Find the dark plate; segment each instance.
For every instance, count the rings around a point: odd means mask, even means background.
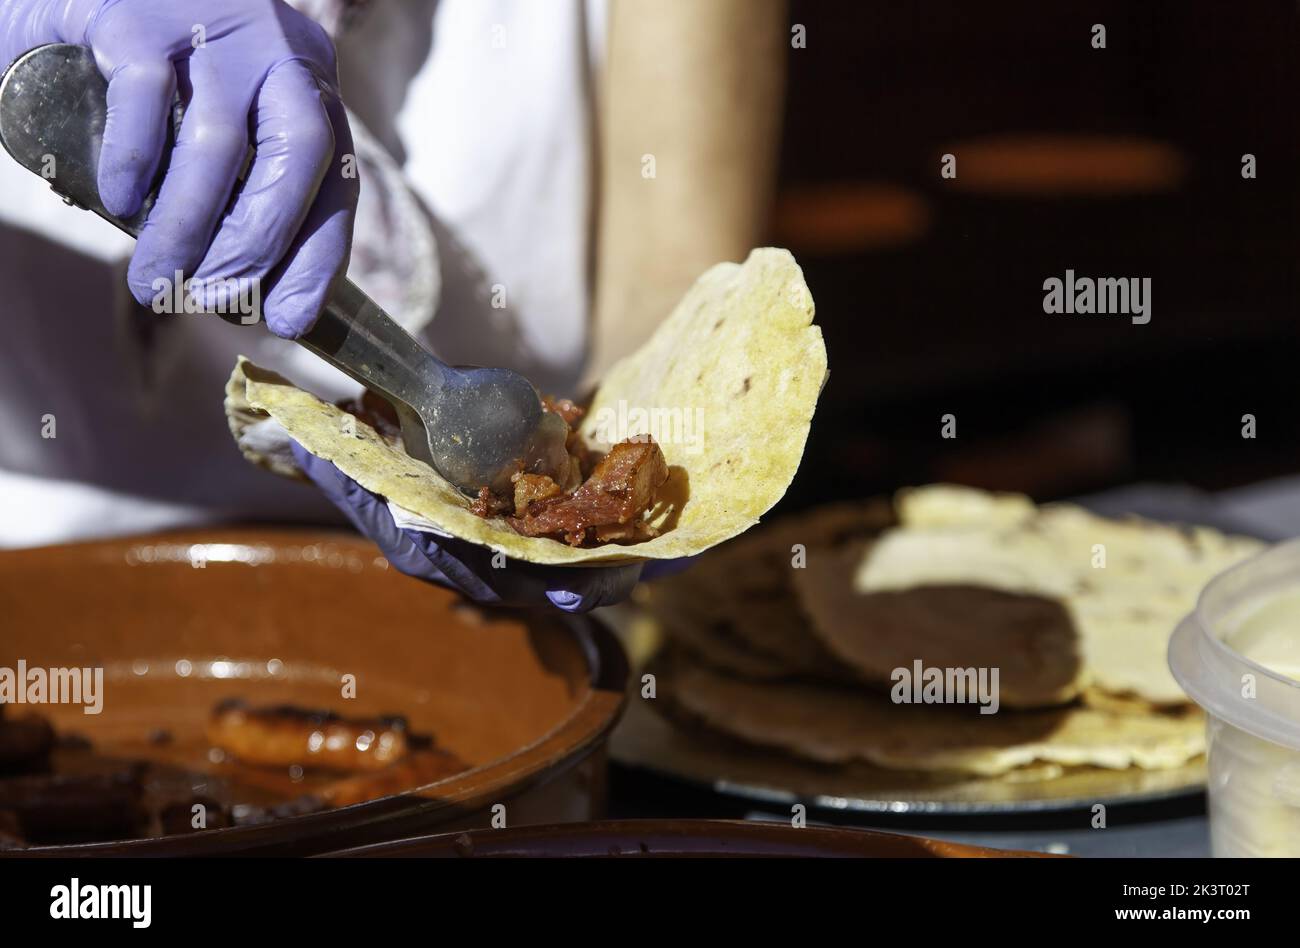
[[[869,831],[814,827],[796,828],[778,823],[699,820],[628,820],[552,826],[536,826],[429,836],[353,849],[327,855],[342,857],[422,858],[561,857],[609,857],[613,856],[688,857],[978,858],[1006,856],[1038,857],[1043,854],[996,850],[922,838]]]

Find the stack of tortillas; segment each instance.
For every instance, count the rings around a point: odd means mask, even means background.
[[[657,677],[656,709],[673,721],[822,765],[867,765],[901,771],[1036,780],[1076,767],[1162,769],[1183,766],[1204,750],[1203,719],[1173,681],[1164,659],[1169,636],[1211,577],[1262,548],[1258,541],[1137,520],[1108,520],[1066,503],[1037,507],[1025,497],[943,486],[902,491],[893,503],[838,505],[784,518],[715,550],[688,572],[648,587],[647,608],[667,643],[648,667]],[[941,689],[925,698],[911,680],[922,670],[984,678],[993,688],[961,701]]]

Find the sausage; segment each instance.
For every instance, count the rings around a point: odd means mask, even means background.
[[[267,766],[300,766],[343,772],[380,770],[402,759],[409,751],[406,720],[396,716],[365,719],[350,719],[325,711],[313,711],[290,706],[254,708],[239,700],[230,700],[217,705],[208,723],[207,736],[212,744],[246,763]]]

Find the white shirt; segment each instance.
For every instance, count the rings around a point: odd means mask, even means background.
[[[362,170],[362,201],[350,276],[450,362],[518,367],[546,391],[569,393],[582,371],[586,344],[594,57],[602,52],[604,0],[374,0],[354,25],[337,38],[344,98],[352,112]],[[229,437],[222,406],[223,386],[238,353],[278,370],[329,399],[351,394],[357,386],[295,345],[273,337],[262,327],[234,327],[213,316],[155,316],[132,305],[123,277],[133,242],[103,221],[58,202],[42,180],[0,155],[0,325],[4,330],[0,384],[0,546],[32,545],[223,521],[277,520],[336,521],[338,516],[315,491],[248,466]]]

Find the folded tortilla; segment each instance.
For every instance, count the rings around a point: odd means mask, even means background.
[[[549,538],[519,536],[503,518],[484,519],[471,512],[469,499],[422,462],[387,444],[371,427],[270,372],[241,358],[227,384],[226,411],[235,438],[257,421],[273,418],[309,452],[334,463],[341,471],[437,531],[492,548],[518,560],[544,564],[603,564],[692,556],[747,530],[784,495],[800,463],[819,394],[827,374],[826,352],[819,328],[812,324],[814,304],[799,267],[788,251],[770,248],[754,250],[744,264],[722,263],[704,273],[642,349],[615,365],[599,389],[580,429],[589,444],[600,447],[640,434],[650,434],[659,442],[671,472],[649,521],[663,532],[644,543],[576,548]],[[267,465],[269,460],[245,448],[249,460]]]
[[[645,593],[647,607],[667,635],[722,668],[750,678],[817,677],[833,680],[854,680],[854,670],[840,663],[812,633],[791,585],[796,557],[801,563],[824,545],[843,543],[877,534],[894,519],[887,503],[877,501],[834,504],[782,517],[720,547],[682,573],[647,586]]]
[[[1184,529],[1137,519],[1118,520],[1099,517],[1073,504],[1052,504],[1039,508],[1020,495],[995,495],[972,489],[940,485],[901,492],[896,504],[900,525],[882,535],[862,556],[851,582],[857,596],[911,590],[923,595],[926,588],[959,584],[1058,601],[1067,612],[1079,638],[1084,673],[1082,685],[1160,705],[1187,701],[1168,669],[1166,655],[1169,638],[1179,621],[1194,608],[1201,588],[1218,573],[1265,548],[1258,540],[1225,535],[1204,527]]]
[[[1065,704],[1078,697],[1084,685],[1084,666],[1078,632],[1067,610],[1055,599],[960,583],[860,592],[853,587],[854,574],[871,544],[856,543],[840,549],[810,549],[806,568],[793,571],[793,586],[816,634],[834,656],[882,691],[888,691],[895,668],[909,668],[918,660],[927,668],[998,668],[1001,703],[1010,708],[1039,708]]]
[[[861,762],[891,769],[997,775],[1032,764],[1158,769],[1178,767],[1204,752],[1204,718],[1193,708],[1163,713],[1133,714],[1077,706],[1039,711],[1003,711],[983,716],[973,708],[935,705],[896,705],[885,697],[854,690],[787,682],[756,682],[734,679],[670,655],[651,666],[657,677],[657,701],[668,701],[680,712],[714,730],[754,745],[773,748],[825,765],[842,765]]]

